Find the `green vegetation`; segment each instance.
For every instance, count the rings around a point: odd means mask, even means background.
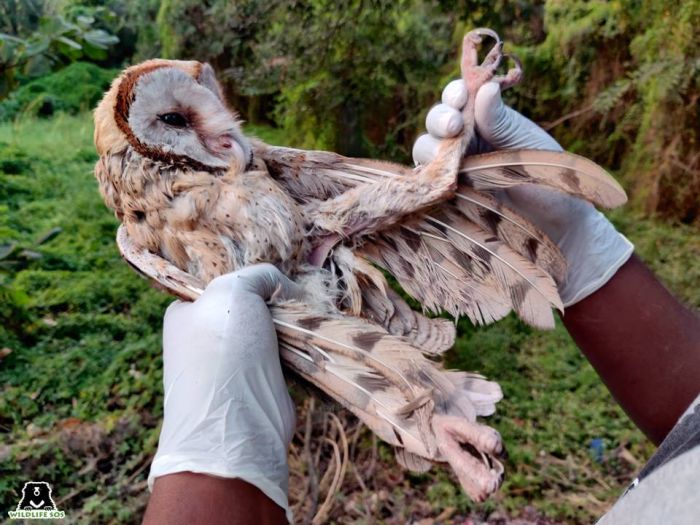
[[[91,63],[75,62],[64,69],[29,82],[15,91],[6,99],[0,102],[0,121],[10,120],[21,114],[29,116],[50,116],[59,111],[73,114],[92,109],[101,98],[117,71],[103,69]]]
[[[103,60],[107,58],[107,50],[119,41],[117,37],[95,25],[104,22],[114,22],[113,13],[101,7],[91,7],[78,5],[64,4],[61,9],[54,3],[44,2],[40,0],[9,0],[0,4],[0,99],[5,97],[22,82],[44,75],[54,70],[80,59]]]
[[[528,106],[535,120],[554,124],[553,132],[568,147],[617,170],[625,178],[639,208],[688,223],[700,221],[700,182],[696,175],[700,167],[698,126],[700,86],[700,4],[697,0],[677,2],[650,0],[587,1],[573,0],[564,2],[550,1],[545,3],[543,32],[535,45],[519,46],[518,50],[525,60],[530,96],[519,101],[520,106]]]

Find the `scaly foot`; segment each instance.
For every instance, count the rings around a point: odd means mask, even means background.
[[[466,34],[463,41],[463,50],[461,68],[463,78],[470,96],[475,96],[479,88],[484,84],[490,81],[498,82],[503,90],[518,83],[522,78],[522,67],[520,62],[515,56],[503,54],[503,42],[495,31],[485,28],[478,28]],[[478,64],[477,46],[482,43],[484,37],[489,37],[495,40],[495,44],[487,54],[482,63]],[[496,71],[504,57],[510,58],[515,62],[515,66],[508,71],[506,75],[496,75]]]
[[[473,500],[478,502],[483,501],[499,487],[503,479],[503,466],[494,456],[502,457],[504,453],[501,437],[497,431],[485,425],[468,421],[463,418],[444,415],[435,415],[433,419],[432,425],[438,444],[438,448],[442,456],[452,467],[465,491]]]

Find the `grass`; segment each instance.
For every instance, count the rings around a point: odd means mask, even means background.
[[[150,288],[121,261],[113,240],[117,222],[102,204],[91,172],[95,159],[90,115],[57,116],[49,120],[26,120],[0,127],[0,247],[14,241],[17,247],[1,263],[12,268],[0,274],[0,386],[0,511],[13,509],[25,480],[44,480],[52,484],[56,502],[66,513],[68,523],[138,523],[147,497],[145,477],[156,444],[162,411],[160,333],[161,315],[171,298]],[[502,432],[510,452],[504,489],[492,500],[479,506],[468,502],[443,468],[419,476],[400,472],[388,448],[379,446],[380,478],[393,480],[374,494],[379,502],[385,493],[395,509],[378,522],[403,523],[419,516],[507,513],[518,514],[526,504],[547,519],[586,523],[608,508],[653,448],[618,408],[590,366],[585,362],[561,325],[551,332],[536,332],[511,317],[495,325],[477,330],[460,321],[460,339],[447,358],[452,366],[479,371],[501,383],[506,396],[490,423]],[[700,243],[696,230],[642,218],[623,210],[612,218],[637,246],[639,253],[681,298],[696,307],[700,307]],[[347,506],[356,495],[338,494],[339,523],[363,523]],[[251,131],[265,141],[285,142],[276,130],[256,128]],[[58,226],[63,230],[47,243],[37,244],[40,237]]]

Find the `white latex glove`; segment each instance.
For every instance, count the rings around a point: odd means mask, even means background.
[[[560,286],[559,293],[565,306],[573,305],[601,288],[632,255],[634,247],[591,203],[551,190],[533,187],[517,187],[500,192],[498,197],[542,229],[558,246],[568,261],[568,272],[566,282]],[[468,149],[468,155],[500,149],[536,149],[562,151],[561,146],[546,132],[530,120],[504,104],[501,98],[500,87],[496,82],[484,84],[477,94],[475,104],[475,119],[477,138]],[[463,127],[462,109],[467,99],[467,91],[462,80],[455,80],[446,86],[442,95],[442,102],[431,109],[426,118],[426,127],[429,133],[418,138],[412,150],[415,164],[427,164],[435,155],[441,139],[457,135]]]
[[[295,429],[295,413],[281,369],[276,332],[266,302],[273,296],[283,299],[300,298],[301,290],[272,264],[260,264],[214,279],[196,302],[175,301],[167,309],[164,320],[164,419],[157,453],[151,467],[148,483],[151,490],[156,477],[186,471],[228,478],[239,478],[255,486],[285,510],[290,523],[292,518],[288,503],[288,478],[287,449]]]

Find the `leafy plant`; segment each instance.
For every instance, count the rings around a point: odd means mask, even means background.
[[[545,38],[537,44],[523,46],[518,50],[525,60],[528,72],[525,90],[519,98],[519,105],[536,119],[549,124],[549,128],[564,145],[621,172],[626,180],[639,207],[648,212],[689,223],[700,222],[700,155],[697,123],[700,115],[700,2],[696,0],[673,2],[669,0],[566,1],[548,0],[544,7]]]
[[[0,121],[10,120],[21,115],[50,117],[56,112],[61,111],[73,114],[90,109],[98,102],[118,71],[103,69],[93,64],[82,62],[75,62],[60,70],[29,82],[23,85],[12,93],[8,98],[0,102]]]
[[[37,248],[55,238],[63,229],[59,227],[55,227],[50,230],[39,237],[30,248],[22,247],[15,241],[11,241],[4,244],[0,244],[0,273],[9,273],[12,271],[16,271],[21,267],[25,266],[30,262],[40,259],[42,255]]]
[[[32,78],[48,73],[58,67],[83,58],[98,60],[106,58],[109,47],[117,43],[119,38],[102,29],[94,27],[95,17],[90,14],[81,14],[72,19],[68,19],[60,15],[41,16],[36,27],[28,34],[0,33],[0,100],[5,97],[16,87],[20,76]],[[31,2],[35,9],[39,10],[43,4],[39,2]],[[10,5],[21,2],[10,0]],[[16,31],[27,27],[15,27]],[[100,7],[93,11],[99,13]]]

